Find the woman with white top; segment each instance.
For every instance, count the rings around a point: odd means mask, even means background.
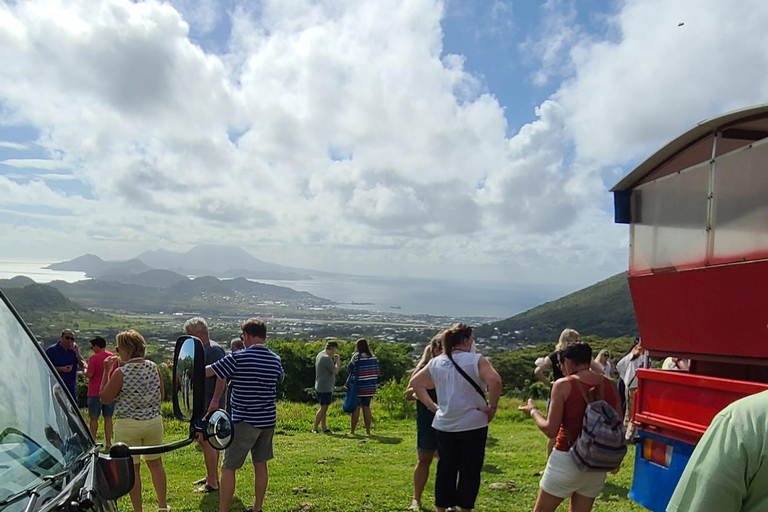
[[[430,360],[427,366],[413,376],[409,384],[414,390],[418,398],[435,416],[432,425],[436,429],[439,456],[435,485],[435,503],[437,512],[444,512],[448,507],[459,506],[463,512],[469,512],[474,506],[479,488],[489,422],[494,418],[502,387],[501,378],[485,357],[474,352],[474,334],[467,324],[456,324],[443,333],[442,346],[445,353]],[[434,386],[437,396],[437,404],[431,399],[427,390]],[[489,404],[485,398],[484,388],[489,390]]]
[[[114,437],[116,441],[122,442],[130,446],[154,446],[163,444],[163,428],[160,406],[164,393],[162,379],[156,364],[144,358],[146,346],[144,338],[135,330],[120,332],[116,337],[117,349],[122,365],[112,372],[117,362],[117,356],[110,356],[104,362],[104,376],[100,396],[102,403],[108,404],[116,400]],[[134,512],[142,512],[140,468],[140,459],[144,460],[149,468],[157,496],[158,511],[165,512],[169,510],[166,503],[167,481],[160,454],[134,456],[135,484],[129,493]]]

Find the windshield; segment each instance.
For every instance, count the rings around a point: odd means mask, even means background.
[[[66,391],[59,383],[46,363],[44,357],[4,301],[0,300],[0,386],[0,510],[13,510],[18,504],[2,503],[14,495],[39,485],[44,479],[68,470],[74,471],[77,460],[93,443],[85,432],[84,425]]]

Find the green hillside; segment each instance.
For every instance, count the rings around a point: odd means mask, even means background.
[[[55,325],[73,325],[73,321],[85,324],[110,324],[115,320],[107,315],[92,312],[69,299],[57,289],[47,285],[34,283],[21,287],[9,286],[7,282],[0,284],[6,296],[28,325],[36,325],[36,335],[46,332],[44,326]]]
[[[483,326],[478,329],[478,336],[489,336],[495,333],[510,333],[515,339],[535,343],[556,341],[561,331],[567,327],[575,328],[583,335],[593,335],[604,338],[612,338],[635,335],[638,329],[628,285],[626,272],[624,272],[551,302],[546,303],[513,317]]]

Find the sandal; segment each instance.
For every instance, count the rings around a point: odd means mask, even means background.
[[[206,483],[207,479],[207,477],[204,477],[200,479],[193,482],[192,481],[192,485],[198,485],[198,486]]]
[[[199,487],[192,492],[197,493],[208,493],[220,490],[217,488],[219,487],[214,487],[210,485],[206,482],[205,484],[200,487]]]

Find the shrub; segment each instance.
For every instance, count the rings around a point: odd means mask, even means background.
[[[405,400],[404,395],[409,379],[409,375],[397,380],[393,378],[386,382],[379,388],[375,397],[375,401],[382,406],[378,409],[391,419],[401,419],[410,418],[415,416],[415,402]]]

